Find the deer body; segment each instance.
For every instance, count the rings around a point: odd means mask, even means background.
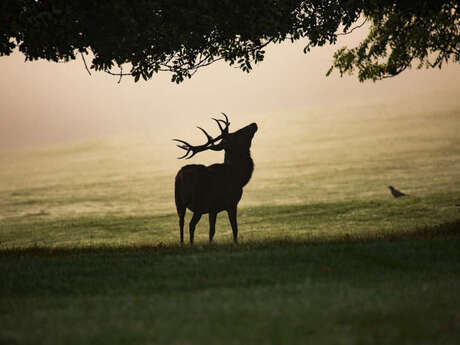
[[[217,150],[225,150],[225,158],[224,163],[207,166],[194,164],[185,166],[177,173],[175,181],[175,201],[179,218],[180,236],[181,244],[184,240],[183,231],[185,214],[187,208],[194,213],[189,225],[190,241],[193,245],[195,227],[203,214],[209,214],[209,241],[211,242],[215,233],[215,225],[217,214],[222,211],[227,211],[232,229],[234,242],[237,243],[238,232],[237,223],[237,206],[242,196],[243,188],[251,178],[254,167],[250,154],[251,139],[257,130],[257,125],[254,123],[241,129],[234,133],[228,133],[228,118],[227,121],[216,120],[222,132],[221,137],[212,138],[203,130],[208,138],[208,143],[201,146],[192,146],[182,141],[183,145],[178,147],[188,150],[186,156],[191,152],[196,153],[208,149]],[[226,123],[226,130],[221,127],[218,121]],[[221,140],[219,144],[215,145],[217,140]]]

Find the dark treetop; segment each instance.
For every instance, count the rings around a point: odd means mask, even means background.
[[[269,44],[305,39],[307,52],[312,47],[336,42],[338,35],[349,32],[365,23],[371,27],[368,36],[355,48],[341,48],[336,53],[329,73],[335,68],[341,74],[357,71],[359,80],[376,80],[396,75],[413,65],[419,67],[440,67],[449,60],[460,61],[459,8],[458,1],[415,0],[337,0],[333,1],[315,0],[304,1],[282,0],[92,0],[1,0],[0,5],[0,56],[9,55],[17,46],[28,60],[44,59],[52,61],[68,61],[80,56],[88,56],[88,65],[92,69],[118,75],[132,75],[136,81],[141,77],[146,80],[159,71],[172,71],[172,81],[178,83],[192,76],[198,69],[221,59],[249,73],[253,64],[263,60],[265,47]]]

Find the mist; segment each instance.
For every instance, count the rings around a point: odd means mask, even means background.
[[[170,74],[159,74],[149,81],[135,83],[129,78],[124,78],[118,83],[118,78],[98,72],[87,73],[81,59],[69,63],[25,62],[23,56],[18,53],[0,59],[2,78],[1,84],[0,149],[6,150],[72,142],[98,137],[125,134],[159,139],[160,143],[178,135],[189,136],[194,126],[210,124],[209,118],[223,111],[229,115],[236,127],[240,124],[250,123],[255,118],[268,120],[274,113],[281,125],[284,115],[303,109],[319,109],[324,112],[337,112],[345,107],[386,104],[422,107],[459,107],[460,71],[457,65],[448,64],[441,70],[409,70],[396,77],[381,81],[360,83],[355,76],[346,76],[341,79],[335,71],[329,78],[325,74],[331,64],[334,51],[344,45],[354,45],[362,33],[353,37],[343,37],[336,46],[317,47],[307,54],[302,53],[303,43],[273,45],[267,48],[266,59],[249,74],[220,62],[201,70],[192,78],[179,85],[170,82]]]

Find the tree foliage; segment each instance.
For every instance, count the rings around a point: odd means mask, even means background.
[[[458,1],[398,0],[331,0],[327,1],[315,0],[302,1],[287,0],[95,0],[1,0],[0,5],[0,56],[10,55],[17,46],[27,60],[44,59],[57,62],[74,60],[78,55],[90,57],[90,69],[118,75],[132,75],[136,82],[140,78],[147,80],[160,71],[172,71],[172,81],[179,83],[201,68],[221,59],[249,73],[255,63],[262,62],[267,44],[304,39],[306,43],[305,53],[312,47],[336,43],[338,35],[349,32],[363,19],[370,23],[369,35],[355,48],[342,48],[336,52],[330,72],[335,68],[342,74],[357,71],[360,80],[376,80],[396,75],[411,66],[416,60],[417,66],[440,67],[449,60],[460,61],[460,53]],[[123,67],[128,65],[130,70],[123,73]]]
[[[372,24],[368,36],[357,47],[350,49],[342,48],[334,54],[334,63],[328,73],[329,74],[335,66],[341,74],[357,70],[360,82],[368,79],[377,80],[394,76],[411,67],[415,61],[417,68],[426,67],[430,68],[439,67],[450,60],[460,62],[460,38],[459,1],[396,1],[387,6],[370,6],[363,10],[363,15],[371,20]]]

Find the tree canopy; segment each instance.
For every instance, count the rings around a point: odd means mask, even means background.
[[[334,55],[328,75],[335,69],[341,74],[357,72],[360,81],[377,80],[394,76],[411,67],[440,67],[449,61],[460,62],[459,5],[458,0],[327,0],[250,0],[1,0],[0,5],[0,56],[10,55],[17,47],[28,61],[40,59],[58,62],[66,62],[81,56],[86,66],[97,71],[103,71],[116,75],[131,75],[136,81],[140,78],[147,80],[160,71],[172,71],[172,81],[179,83],[190,77],[199,69],[221,59],[249,73],[253,65],[263,60],[266,45],[287,41],[305,40],[305,54],[313,47],[336,43],[338,35],[346,34],[365,23],[370,26],[368,36],[354,48],[341,47]]]

